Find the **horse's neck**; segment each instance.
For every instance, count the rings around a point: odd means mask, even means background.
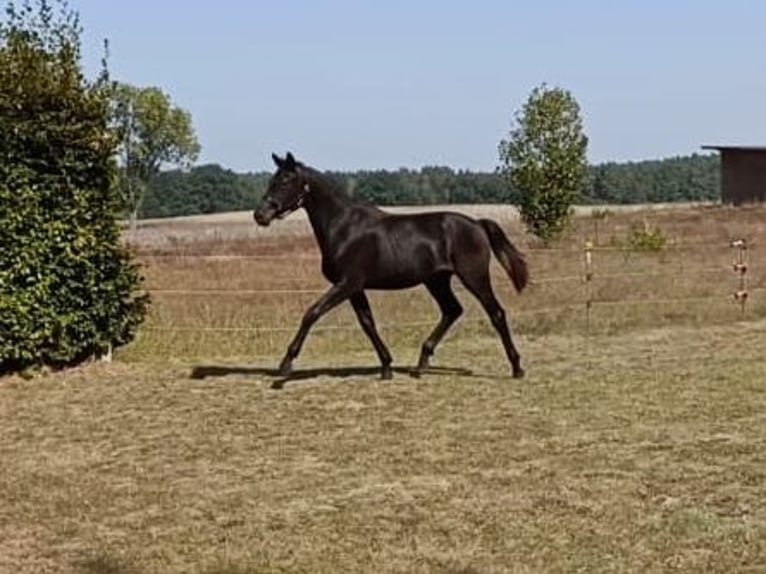
[[[314,174],[309,183],[309,194],[304,203],[309,219],[323,255],[329,251],[329,247],[332,241],[332,228],[343,215],[347,213],[351,205],[349,199],[344,197],[327,181],[323,181]]]

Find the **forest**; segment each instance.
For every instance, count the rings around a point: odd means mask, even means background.
[[[583,204],[623,204],[719,200],[719,160],[717,155],[694,154],[689,156],[632,162],[609,162],[589,166],[588,182],[577,203]],[[500,173],[457,170],[442,166],[428,166],[420,169],[378,170],[362,170],[350,172],[330,172],[343,183],[351,196],[379,205],[409,205],[487,203],[516,204],[518,198],[517,191],[510,188]],[[255,206],[264,192],[271,174],[267,172],[239,173],[216,164],[205,164],[182,170],[178,169],[162,171],[150,181],[139,217],[163,217],[247,210]]]

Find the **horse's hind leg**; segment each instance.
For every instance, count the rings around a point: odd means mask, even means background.
[[[350,301],[362,328],[370,340],[381,362],[381,379],[392,379],[391,363],[392,359],[390,353],[377,331],[369,302],[364,292],[360,291],[351,296]]]
[[[429,360],[437,346],[453,323],[459,318],[463,311],[462,307],[456,298],[450,285],[451,273],[439,273],[424,283],[438,304],[442,315],[439,322],[422,346],[419,361],[413,375],[417,376],[429,366]]]
[[[490,280],[489,270],[482,265],[475,264],[466,269],[459,269],[458,274],[461,280],[469,291],[478,299],[487,313],[494,327],[501,339],[508,359],[511,364],[513,378],[521,378],[525,375],[521,363],[520,356],[514,344],[507,324],[505,312],[493,293]]]

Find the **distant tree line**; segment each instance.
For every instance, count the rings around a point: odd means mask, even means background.
[[[715,200],[720,199],[720,161],[717,155],[707,155],[695,154],[690,156],[678,157],[656,160],[620,163],[606,163],[590,167],[589,180],[585,200],[592,203],[615,203],[620,204]]]
[[[719,200],[719,160],[716,155],[695,155],[648,161],[616,163],[612,162],[590,166],[585,190],[576,201],[582,204],[614,203],[619,204]],[[475,172],[430,165],[417,170],[412,169],[336,172],[331,174],[345,183],[350,196],[378,205],[409,205],[485,203],[519,204],[519,195],[510,189],[500,173]],[[182,170],[161,171],[150,182],[140,215],[144,217],[162,217],[253,209],[264,193],[271,173],[238,173],[216,164],[206,164]]]
[[[162,171],[150,180],[140,213],[141,217],[167,217],[181,215],[206,214],[252,209],[265,191],[270,175],[269,173],[238,173],[215,164],[207,164],[193,167],[185,170],[179,169]]]

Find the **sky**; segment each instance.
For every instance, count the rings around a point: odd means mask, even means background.
[[[589,140],[588,159],[594,162],[652,159],[699,152],[702,143],[766,144],[766,2],[759,0],[463,0],[216,0],[134,0],[128,1],[69,0],[82,19],[85,72],[95,77],[105,37],[110,43],[109,67],[112,78],[139,86],[160,86],[176,104],[190,112],[203,150],[198,163],[217,163],[240,172],[272,170],[271,152],[292,151],[298,159],[324,170],[391,169],[441,165],[489,172],[498,165],[497,145],[509,133],[514,112],[522,107],[533,88],[544,83],[569,90],[578,101]]]

